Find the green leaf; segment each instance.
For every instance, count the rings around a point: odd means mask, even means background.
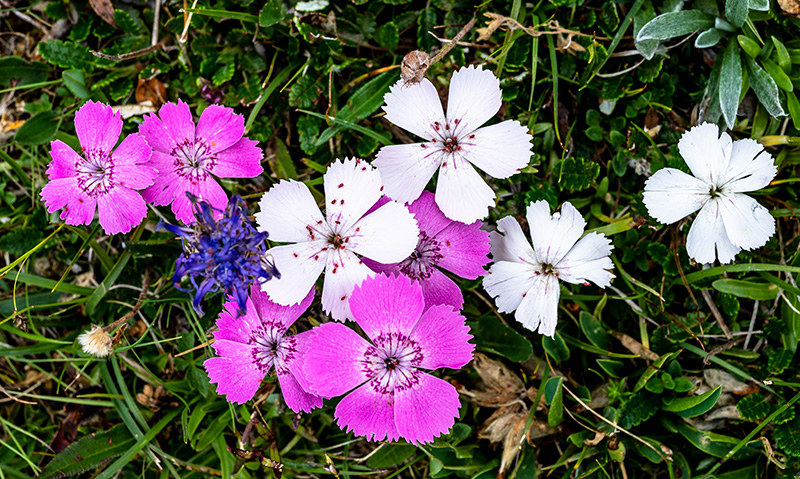
[[[713,288],[721,292],[730,294],[738,297],[759,300],[774,300],[777,296],[780,289],[777,285],[770,283],[764,283],[745,280],[729,279],[718,279],[711,284]]]
[[[567,189],[571,192],[580,191],[589,188],[600,173],[600,168],[599,164],[581,157],[570,157],[555,165],[556,171],[560,171],[559,182],[560,186]]]
[[[551,338],[547,336],[542,336],[542,344],[547,353],[558,363],[568,360],[570,356],[570,351],[560,333],[556,331],[553,337]]]
[[[79,18],[78,22],[70,29],[70,32],[68,37],[70,41],[78,43],[85,41],[89,34],[90,33],[94,18],[93,16],[84,16]]]
[[[780,425],[775,428],[774,436],[777,446],[779,447],[789,455],[795,457],[800,457],[800,418]]]
[[[12,80],[16,80],[15,86],[22,86],[41,82],[45,81],[47,77],[47,72],[52,68],[44,62],[27,62],[19,57],[10,56],[0,58],[0,85],[11,86]]]
[[[643,26],[635,38],[638,43],[645,40],[665,40],[679,36],[690,34],[698,30],[704,30],[714,26],[714,17],[697,10],[687,10],[683,11],[665,13],[658,16]]]
[[[529,358],[532,353],[532,347],[530,342],[523,336],[518,333],[513,329],[509,328],[492,318],[484,317],[475,322],[469,323],[474,340],[477,348],[503,356],[514,362],[520,362]]]
[[[132,18],[130,14],[123,10],[116,9],[114,12],[114,19],[118,26],[126,33],[133,35],[138,35],[140,32],[140,28],[136,21]]]
[[[742,27],[747,19],[749,9],[748,0],[726,0],[725,5],[725,13],[726,19],[738,27]]]
[[[756,41],[751,39],[744,35],[737,35],[737,41],[741,47],[750,58],[756,58],[761,52],[761,48]]]
[[[646,421],[651,417],[658,412],[659,403],[659,399],[643,391],[640,391],[633,394],[622,406],[619,410],[619,426],[628,430]]]
[[[299,108],[308,108],[316,101],[319,94],[319,90],[317,86],[318,79],[309,75],[299,77],[295,83],[292,86],[289,93],[288,99],[291,106]]]
[[[367,462],[368,467],[375,469],[385,469],[404,462],[413,455],[417,448],[413,445],[393,444],[387,444],[379,450],[374,453]]]
[[[297,128],[299,135],[300,144],[301,148],[306,154],[311,155],[316,151],[317,147],[316,142],[320,132],[319,129],[319,121],[315,118],[311,116],[303,116],[297,120]]]
[[[788,92],[793,91],[793,85],[791,80],[787,74],[783,70],[783,69],[776,64],[771,59],[764,58],[761,62],[766,72],[770,75],[777,85],[780,88]]]
[[[86,88],[83,70],[73,69],[62,71],[62,78],[66,87],[77,97],[84,100],[90,97],[90,91]]]
[[[742,418],[752,421],[758,420],[764,417],[770,413],[771,406],[762,393],[752,393],[745,396],[735,405]]]
[[[717,386],[716,388],[701,395],[697,396],[678,398],[668,402],[664,401],[662,409],[669,412],[673,412],[682,417],[694,417],[708,412],[716,403],[721,393],[721,386]]]
[[[598,358],[596,361],[598,365],[610,376],[614,378],[620,378],[624,377],[624,373],[625,364],[621,361],[613,359]]]
[[[12,255],[22,255],[35,247],[44,237],[44,233],[41,228],[31,227],[17,227],[10,230],[2,236],[0,236],[0,251],[7,252]]]
[[[399,31],[397,25],[393,22],[390,21],[381,25],[377,30],[374,36],[375,39],[379,45],[393,51],[397,48],[399,37]]]
[[[777,375],[782,373],[790,364],[793,358],[794,353],[791,349],[777,348],[770,353],[768,360],[767,369],[771,375]]]
[[[63,68],[76,68],[85,70],[91,67],[93,59],[92,55],[87,47],[70,42],[65,42],[58,40],[51,40],[38,43],[38,49],[43,59],[50,63]]]
[[[745,58],[748,69],[748,75],[752,87],[762,105],[766,108],[770,115],[774,117],[782,117],[786,115],[780,103],[778,88],[774,79],[767,73],[750,57],[746,56]]]
[[[779,40],[775,37],[771,36],[772,41],[775,47],[775,54],[777,58],[778,65],[782,68],[785,73],[790,73],[792,64],[790,55],[785,45]]]
[[[563,377],[559,376],[550,378],[545,385],[545,400],[550,406],[548,413],[548,423],[552,428],[563,422]]]
[[[213,75],[212,82],[215,86],[219,86],[228,81],[232,78],[235,72],[235,62],[230,62],[217,70]]]
[[[709,48],[715,46],[723,37],[723,32],[720,30],[715,28],[711,28],[700,33],[695,40],[694,46],[697,48]]]
[[[698,449],[712,456],[721,458],[726,456],[734,447],[740,443],[740,439],[729,436],[706,431],[701,431],[690,426],[681,420],[673,421],[665,418],[661,420],[672,429],[676,430]],[[733,455],[732,459],[743,459],[754,456],[758,451],[748,446],[743,447]],[[759,440],[753,442],[761,443]]]
[[[796,129],[800,130],[800,101],[798,101],[797,95],[793,92],[787,94],[787,105],[792,121],[793,125]]]
[[[121,455],[137,443],[123,422],[106,431],[102,431],[86,436],[71,444],[54,458],[45,468],[39,478],[48,479],[73,475],[97,468],[114,457]]]
[[[719,100],[722,113],[728,128],[734,128],[743,81],[741,58],[739,52],[738,44],[731,38],[727,44],[723,54],[719,80]]]
[[[26,145],[37,145],[45,143],[52,139],[55,135],[58,129],[60,122],[58,119],[59,113],[52,111],[44,111],[35,115],[24,123],[17,131],[14,138],[16,142]]]
[[[259,25],[262,27],[268,27],[278,23],[286,16],[287,10],[283,0],[270,0],[261,11],[259,15]]]
[[[587,312],[581,310],[580,317],[579,315],[581,328],[591,343],[600,348],[607,350],[610,343],[610,336],[604,329],[599,321]]]

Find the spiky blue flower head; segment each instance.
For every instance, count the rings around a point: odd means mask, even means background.
[[[236,299],[240,315],[245,313],[249,287],[255,282],[262,283],[274,277],[280,278],[280,273],[266,257],[268,232],[258,232],[253,222],[247,215],[247,211],[242,198],[236,195],[232,196],[220,220],[215,220],[215,212],[221,212],[187,191],[187,195],[192,203],[196,222],[189,226],[179,226],[163,224],[164,228],[182,238],[184,252],[176,261],[176,268],[173,278],[174,287],[184,291],[192,292],[179,286],[181,278],[188,275],[195,291],[192,307],[201,314],[200,302],[206,293],[224,289],[227,295]]]

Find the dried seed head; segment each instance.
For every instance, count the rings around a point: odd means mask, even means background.
[[[403,59],[401,63],[401,69],[400,74],[406,85],[411,85],[416,84],[422,81],[430,64],[430,59],[428,54],[418,49],[407,54]]]
[[[92,325],[91,330],[84,332],[78,336],[78,340],[84,352],[99,357],[107,357],[111,352],[113,343],[110,335],[101,327],[96,325]]]

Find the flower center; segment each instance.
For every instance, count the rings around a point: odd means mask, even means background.
[[[75,166],[78,174],[78,184],[81,189],[91,196],[97,196],[105,194],[113,188],[113,174],[114,166],[108,154],[97,150],[84,150],[85,160],[80,162]]]
[[[253,345],[252,353],[252,357],[259,370],[266,375],[274,365],[277,374],[285,374],[289,372],[287,367],[286,362],[294,358],[297,353],[296,346],[296,339],[292,336],[284,336],[286,329],[282,324],[269,322],[263,326],[252,332],[247,344]]]
[[[396,390],[402,390],[413,386],[419,382],[419,373],[417,369],[423,360],[423,355],[418,344],[400,332],[390,332],[379,335],[374,341],[374,346],[370,346],[365,352],[361,361],[364,373],[370,378],[370,385],[377,392],[384,394],[392,394]]]
[[[536,275],[544,274],[545,275],[553,275],[557,278],[560,276],[556,268],[552,265],[548,263],[541,263],[538,270],[534,271]]]
[[[204,180],[209,176],[210,172],[216,164],[217,158],[211,151],[207,143],[201,139],[197,139],[193,142],[186,137],[183,142],[179,143],[173,150],[171,154],[174,159],[174,165],[178,174],[182,177],[189,177],[193,183]]]
[[[722,193],[722,188],[718,187],[717,186],[712,184],[713,185],[709,185],[709,194],[711,198],[715,198],[719,197]]]
[[[349,238],[343,236],[337,233],[333,233],[328,239],[328,244],[334,249],[345,249],[345,245],[349,240]]]
[[[402,273],[413,280],[426,279],[431,276],[433,267],[444,257],[440,252],[441,247],[439,242],[431,238],[424,232],[420,232],[419,240],[415,249],[408,258],[400,262],[400,268]]]

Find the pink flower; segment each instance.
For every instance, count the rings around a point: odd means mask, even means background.
[[[229,108],[216,105],[208,106],[201,115],[196,128],[188,105],[179,100],[177,104],[166,102],[157,115],[151,114],[146,117],[139,130],[153,149],[152,164],[158,169],[159,175],[154,184],[143,192],[144,199],[156,205],[166,205],[172,203],[172,210],[180,221],[189,224],[195,221],[186,191],[206,201],[219,211],[223,211],[228,203],[227,195],[214,177],[227,178],[248,178],[260,175],[264,171],[260,163],[263,154],[256,142],[244,137],[244,118]]]
[[[452,427],[460,406],[459,396],[453,385],[424,371],[441,368],[459,369],[471,360],[474,346],[467,342],[471,337],[464,318],[449,306],[439,305],[425,310],[421,286],[405,277],[386,276],[381,274],[366,280],[353,291],[350,304],[354,319],[371,341],[366,340],[342,323],[326,323],[312,330],[311,344],[304,357],[303,372],[306,376],[310,391],[324,397],[334,397],[352,391],[339,402],[334,415],[340,427],[371,440],[396,440],[401,437],[414,444],[429,442]]]
[[[107,234],[126,233],[139,223],[147,216],[147,206],[138,191],[152,184],[156,173],[155,169],[145,165],[150,160],[152,151],[145,139],[136,134],[128,135],[113,153],[123,125],[119,112],[115,114],[110,107],[101,103],[88,101],[75,113],[75,129],[81,145],[83,157],[59,139],[51,143],[51,161],[47,170],[49,182],[40,192],[49,213],[63,208],[60,218],[70,225],[90,224],[98,210],[99,222]]]
[[[287,406],[295,412],[303,411],[308,412],[322,405],[322,398],[308,392],[304,378],[299,372],[301,365],[300,358],[305,354],[310,336],[310,331],[294,335],[286,335],[287,331],[309,306],[314,298],[314,290],[310,291],[300,303],[291,307],[281,306],[269,300],[268,295],[260,290],[257,284],[250,289],[246,313],[237,317],[238,305],[236,301],[228,301],[216,322],[219,330],[214,333],[215,341],[212,347],[219,356],[207,359],[204,364],[211,383],[217,383],[217,393],[226,395],[228,401],[242,404],[252,399],[265,376],[274,368]]]
[[[363,260],[373,271],[387,273],[398,273],[420,282],[426,308],[441,304],[450,305],[459,311],[463,305],[463,298],[460,287],[438,268],[442,268],[460,277],[471,279],[476,279],[485,273],[483,266],[489,262],[489,233],[480,229],[483,224],[480,220],[468,225],[447,219],[436,204],[433,193],[424,191],[420,197],[408,206],[409,211],[414,215],[420,229],[419,240],[415,249],[408,258],[398,263],[385,265],[368,259]]]
[[[385,97],[386,120],[424,139],[423,143],[386,146],[380,150],[374,162],[380,173],[386,188],[386,195],[401,203],[409,203],[417,199],[438,168],[439,174],[436,189],[436,203],[448,218],[470,224],[487,216],[488,208],[495,205],[495,193],[474,167],[495,178],[506,178],[516,173],[530,162],[532,137],[518,121],[508,120],[491,126],[481,127],[497,113],[503,101],[498,78],[488,71],[471,66],[459,70],[452,75],[446,117],[442,108],[436,88],[425,78],[417,85],[408,86],[401,79]]]
[[[303,292],[312,288],[320,274],[325,271],[322,306],[336,321],[351,318],[348,300],[354,287],[366,278],[375,274],[363,262],[358,255],[383,263],[400,262],[412,253],[418,240],[419,230],[416,222],[406,207],[392,200],[368,214],[364,214],[381,198],[383,189],[379,173],[367,163],[359,159],[335,160],[324,175],[326,215],[322,214],[307,185],[296,181],[282,181],[275,185],[262,197],[256,219],[259,231],[268,231],[270,240],[295,243],[271,248],[267,253],[273,257],[275,266],[281,271],[281,278],[265,282],[262,287],[276,303],[288,305],[296,303],[302,299]]]

